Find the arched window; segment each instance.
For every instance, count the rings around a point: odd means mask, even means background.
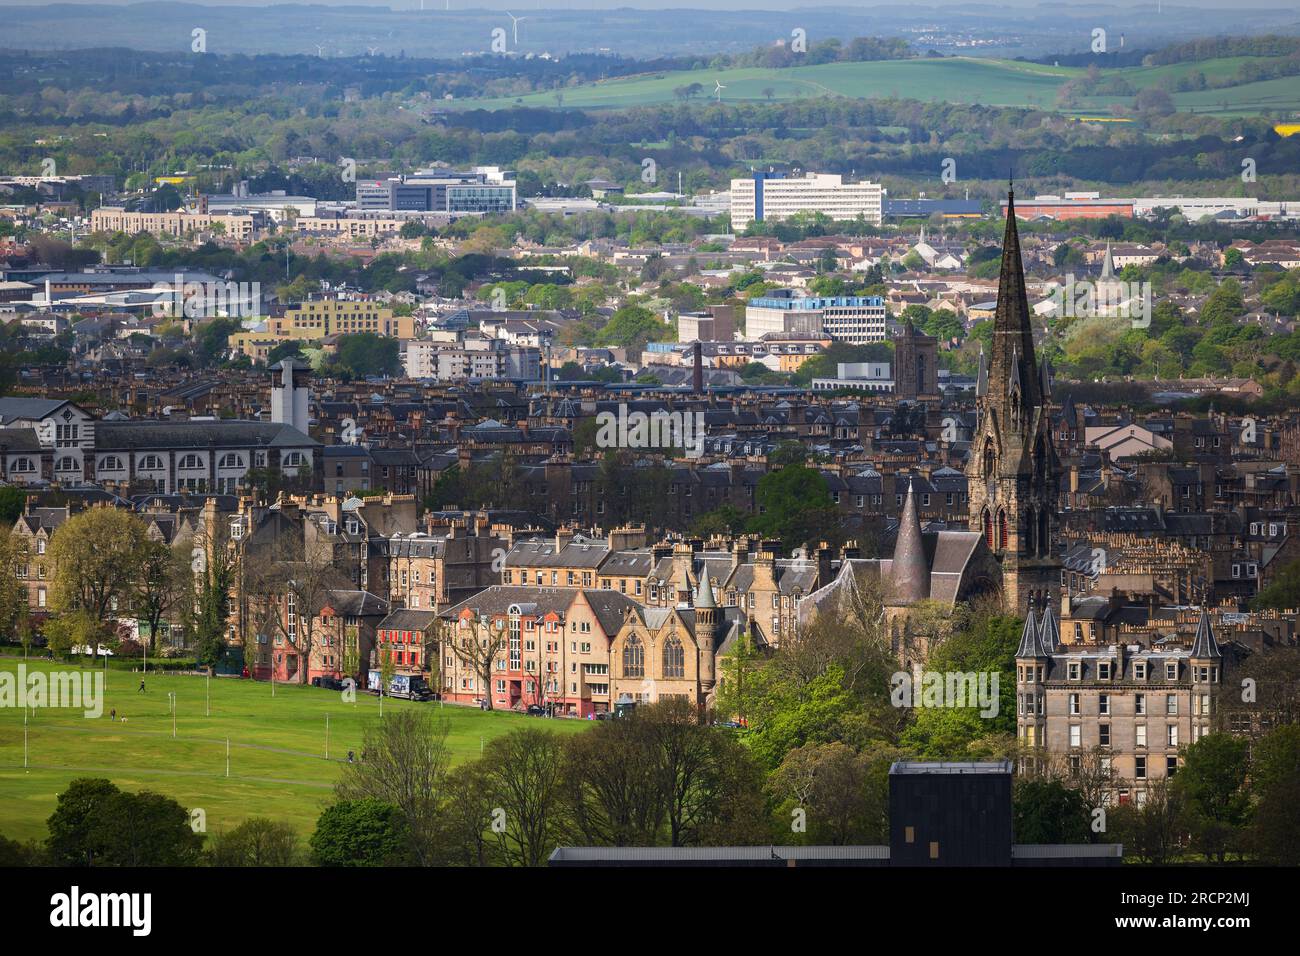
[[[199,456],[195,454],[187,454],[179,461],[178,469],[183,470],[198,470],[203,467]]]
[[[1045,509],[1038,514],[1039,527],[1037,539],[1038,550],[1038,554],[1044,556],[1050,554],[1050,517],[1048,511]]]
[[[985,509],[982,516],[983,531],[986,545],[991,551],[995,546],[992,520],[989,510]]]
[[[153,470],[161,470],[165,467],[162,460],[158,455],[152,454],[147,454],[140,460],[138,468],[141,470],[155,471]]]
[[[663,648],[663,677],[668,678],[681,678],[685,676],[685,656],[683,647],[679,639],[675,636],[669,638]]]
[[[635,635],[630,635],[625,643],[623,651],[623,677],[644,677],[644,648],[639,638]]]
[[[31,458],[21,457],[14,460],[11,470],[16,473],[27,473],[34,472],[36,468]]]
[[[236,469],[244,467],[244,462],[241,456],[235,453],[227,453],[220,459],[219,468],[226,469]]]
[[[985,444],[984,451],[984,462],[983,473],[986,479],[994,477],[996,462],[994,447],[992,440],[988,439]]]
[[[999,510],[998,517],[998,545],[1000,550],[1006,550],[1008,543],[1008,525],[1007,516],[1005,510]]]
[[[124,469],[120,458],[114,455],[107,455],[100,459],[99,466],[99,470],[104,471],[119,471]]]
[[[70,455],[59,458],[54,469],[59,472],[66,472],[79,471],[79,467],[76,459]]]
[[[1041,435],[1035,445],[1034,454],[1034,477],[1035,481],[1044,481],[1046,478],[1046,454],[1044,442]]]
[[[292,451],[285,455],[282,463],[283,467],[292,468],[299,467],[303,461],[303,456],[298,451]]]
[[[1026,512],[1023,522],[1020,549],[1022,553],[1032,555],[1036,553],[1035,537],[1037,526],[1035,512],[1031,509]]]

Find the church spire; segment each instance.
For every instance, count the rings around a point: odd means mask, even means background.
[[[992,355],[990,362],[989,375],[992,382],[1020,384],[1019,403],[1025,413],[1042,404],[1039,373],[1034,353],[1033,333],[1014,204],[1014,191],[1009,189],[1006,222],[993,332]],[[1009,415],[1000,416],[1002,423],[1015,420],[1028,423],[1030,414]]]

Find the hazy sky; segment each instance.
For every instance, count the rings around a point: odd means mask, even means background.
[[[900,9],[898,0],[887,2],[835,3],[824,0],[449,0],[451,7],[458,10],[491,9],[537,9],[606,9],[627,8],[650,9],[682,9],[775,10],[817,7],[825,9],[868,9],[883,11]],[[1156,0],[1114,3],[1095,3],[1078,0],[997,0],[996,4],[967,0],[919,0],[907,3],[906,8],[911,14],[923,9],[944,9],[961,8],[971,13],[980,9],[1003,10],[1008,7],[1034,7],[1046,9],[1066,9],[1075,14],[1092,9],[1116,9],[1131,10],[1156,6]],[[1245,0],[1236,4],[1224,0],[1172,0],[1164,3],[1165,8],[1250,9],[1297,9],[1297,23],[1300,19],[1297,0]],[[315,0],[314,4],[296,4],[292,5],[373,6],[400,9],[418,9],[421,0]],[[247,0],[208,0],[195,4],[157,0],[148,0],[150,5],[263,7],[275,5],[268,3],[251,3]],[[29,0],[0,0],[0,6],[46,6]],[[133,0],[79,0],[87,5],[123,5]],[[448,0],[424,0],[427,9],[442,8]],[[74,2],[57,4],[64,7],[80,5]]]

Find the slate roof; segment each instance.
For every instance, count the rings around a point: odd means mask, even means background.
[[[232,447],[302,448],[319,447],[320,443],[287,424],[226,420],[222,421],[188,421],[180,422],[136,421],[120,423],[99,422],[95,430],[96,450],[139,449],[198,449]]]

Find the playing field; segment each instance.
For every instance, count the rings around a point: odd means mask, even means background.
[[[609,109],[680,102],[677,91],[696,83],[701,89],[688,101],[732,103],[793,100],[808,97],[835,96],[868,99],[898,97],[928,101],[1055,109],[1057,92],[1066,81],[1084,76],[1084,69],[997,59],[951,57],[945,58],[833,63],[782,69],[749,68],[663,72],[622,78],[565,88],[559,101],[554,92],[541,92],[514,98],[456,100],[451,107],[497,109],[520,105],[555,108]],[[1172,94],[1177,109],[1201,112],[1253,113],[1265,110],[1300,108],[1300,78],[1290,77],[1213,90]],[[1198,71],[1211,80],[1231,75],[1248,59],[1237,57],[1152,67],[1139,67],[1103,71],[1103,76],[1121,75],[1135,90],[1175,80]],[[1106,110],[1114,103],[1132,104],[1133,96],[1085,97],[1072,113]]]
[[[245,680],[148,674],[145,693],[138,693],[140,674],[107,671],[102,717],[90,720],[79,711],[42,708],[27,711],[27,769],[24,765],[24,717],[22,709],[0,706],[0,835],[13,839],[42,838],[58,793],[76,776],[108,777],[125,790],[149,789],[172,797],[188,808],[205,810],[208,832],[229,829],[251,815],[291,822],[304,836],[310,833],[321,810],[330,802],[332,787],[349,749],[359,750],[364,721],[378,718],[380,701],[361,692],[354,703],[346,703],[339,692],[277,684]],[[448,743],[457,762],[477,756],[483,743],[518,727],[539,726],[567,734],[588,726],[586,721],[541,719],[455,706],[384,699],[383,709],[420,707],[449,722]],[[15,673],[21,660],[0,656],[0,670]],[[26,668],[48,670],[57,665],[28,661]],[[175,737],[170,695],[175,694]],[[82,670],[57,664],[60,670]],[[119,720],[109,719],[114,707]],[[329,725],[327,758],[326,717]]]

